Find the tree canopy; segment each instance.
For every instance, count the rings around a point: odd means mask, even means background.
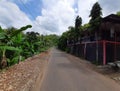
[[[0,26],[0,68],[4,68],[8,66],[14,65],[15,64],[20,62],[18,61],[22,61],[27,58],[37,54],[44,51],[53,46],[56,45],[58,40],[59,36],[55,35],[41,35],[37,32],[32,31],[30,32],[24,33],[23,31],[27,30],[27,29],[32,27],[31,25],[27,25],[25,26],[24,26],[19,29],[13,27],[6,29],[2,29]]]
[[[82,24],[82,18],[79,16],[77,16],[75,20],[75,24],[74,28],[73,26],[68,27],[68,30],[62,34],[62,35],[59,39],[58,47],[63,50],[68,50],[68,47],[66,47],[70,44],[68,43],[73,43],[71,44],[76,43],[79,41],[79,43],[84,35],[84,31],[89,30],[86,32],[89,32],[94,31],[98,29],[101,22],[102,16],[101,18],[102,14],[102,9],[97,1],[93,6],[90,12],[90,13],[89,17],[91,18],[89,22],[90,23],[87,23],[83,25]]]
[[[91,17],[90,21],[89,21],[91,28],[92,32],[93,31],[97,30],[99,25],[100,25],[102,13],[102,9],[97,1],[93,6],[90,13],[89,17]]]
[[[75,30],[78,31],[80,26],[81,26],[82,22],[82,18],[79,16],[77,16],[75,20]]]

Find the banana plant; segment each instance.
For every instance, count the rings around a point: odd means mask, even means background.
[[[0,42],[1,46],[0,44],[0,50],[2,54],[2,58],[0,64],[2,68],[6,67],[7,65],[7,59],[5,53],[6,55],[6,50],[16,51],[19,52],[17,51],[21,52],[20,49],[20,47],[19,46],[15,46],[14,48],[13,43],[13,41],[12,40],[23,31],[25,31],[27,29],[33,27],[30,25],[26,25],[28,26],[25,26],[17,30],[10,33],[11,34],[7,34],[7,32],[5,32],[0,26]]]
[[[6,54],[6,50],[15,51],[19,53],[21,52],[21,50],[17,48],[10,46],[0,45],[0,49],[2,53],[1,68],[5,68],[4,67],[8,66],[8,65],[6,61],[7,61],[6,55],[4,54]]]

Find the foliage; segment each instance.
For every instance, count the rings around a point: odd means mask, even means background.
[[[92,17],[92,19],[95,19],[101,16],[102,15],[102,11],[101,13],[102,8],[100,6],[98,2],[96,2],[93,6],[91,11],[89,17]]]
[[[87,30],[93,30],[91,31],[97,30],[99,25],[101,21],[101,17],[102,13],[101,11],[102,9],[97,1],[93,6],[91,12],[90,11],[90,16],[88,17],[91,17],[90,22],[86,24],[85,23],[82,27],[82,18],[78,16],[76,17],[75,22],[75,27],[70,27],[72,26],[68,27],[68,31],[64,32],[59,39],[58,48],[60,48],[62,50],[67,51],[65,50],[69,51],[68,45],[70,44],[68,43],[73,44],[74,44],[81,41],[81,40],[84,35],[84,31]]]
[[[100,25],[101,20],[102,10],[101,12],[102,9],[97,1],[93,6],[91,11],[89,17],[91,17],[90,22],[89,21],[91,28],[90,26],[91,30],[95,31],[96,30],[97,30],[99,25]]]
[[[64,32],[60,38],[59,37],[58,48],[65,51],[67,47],[67,35],[68,37],[67,33],[69,32]]]
[[[41,35],[38,33],[33,31],[31,32],[23,33],[23,31],[25,31],[27,29],[32,27],[31,25],[27,25],[27,26],[22,27],[19,29],[17,29],[13,27],[6,29],[2,29],[0,26],[0,68],[4,68],[15,64],[18,63],[20,62],[18,61],[22,61],[27,58],[34,55],[46,50],[50,47],[54,46],[52,45],[57,45],[57,43],[59,36],[55,35]]]
[[[86,25],[85,23],[82,27],[81,25],[81,30],[83,31],[89,29],[90,28],[90,24],[88,22]]]
[[[0,63],[0,67],[3,68],[7,66],[8,66],[7,58],[8,59],[7,57],[9,56],[11,59],[12,57],[15,52],[16,52],[19,56],[22,50],[18,47],[20,46],[14,46],[14,41],[13,41],[15,38],[17,36],[23,31],[27,29],[33,27],[31,25],[27,25],[27,26],[22,27],[19,29],[14,30],[16,29],[14,28],[8,29],[12,31],[5,30],[1,28],[0,29],[0,54],[2,55],[0,59],[1,59]]]
[[[120,16],[120,12],[119,10],[116,14],[116,15]]]
[[[77,16],[75,20],[75,30],[78,31],[80,26],[81,26],[82,22],[82,18],[78,16]]]
[[[70,40],[74,40],[76,36],[76,32],[74,27],[73,26],[69,26],[71,27],[68,27],[68,31],[66,32],[67,34],[67,39]]]
[[[80,34],[80,29],[82,22],[82,18],[78,16],[77,16],[75,20],[75,32],[74,33],[76,37],[75,36],[75,41],[77,41]]]
[[[46,42],[47,40],[47,46],[54,46],[52,45],[57,46],[58,40],[59,38],[60,37],[54,34],[49,34],[51,35],[46,35],[45,40]]]
[[[78,16],[77,16],[75,20],[75,27],[71,26],[68,27],[68,31],[64,32],[60,38],[59,37],[58,48],[60,49],[68,52],[69,50],[69,48],[67,48],[68,44],[68,42],[70,42],[75,43],[79,40],[77,39],[81,37],[81,33],[82,27],[81,29],[82,25],[81,27],[82,22],[82,18]]]

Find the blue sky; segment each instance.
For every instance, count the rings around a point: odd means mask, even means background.
[[[23,0],[12,0],[13,3],[17,4],[20,9],[28,15],[31,20],[35,20],[37,16],[41,15],[42,7],[43,7],[42,0],[30,0],[27,2],[26,0],[26,2]]]
[[[33,31],[38,32],[41,34],[61,34],[67,30],[69,26],[74,26],[75,19],[77,15],[81,16],[82,18],[82,22],[83,24],[88,23],[90,18],[89,19],[90,10],[91,10],[94,3],[97,2],[101,5],[103,14],[103,17],[108,15],[112,13],[117,13],[115,12],[120,11],[120,0],[115,0],[117,1],[111,0],[72,0],[0,0],[0,26],[4,27],[2,28],[14,27],[19,28],[26,25],[30,24],[33,26],[32,29],[26,30],[29,31]]]

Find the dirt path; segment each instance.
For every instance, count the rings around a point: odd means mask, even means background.
[[[117,84],[117,83],[110,79],[90,69],[90,67],[85,64],[79,59],[73,56],[67,54],[63,52],[59,51],[55,49],[53,49],[52,52],[51,57],[49,61],[48,66],[44,75],[44,77],[43,81],[39,90],[35,90],[38,91],[120,91],[120,85]]]
[[[39,81],[39,85],[42,78],[43,74],[44,71],[43,71],[48,61],[49,57],[49,52],[45,52],[43,53],[42,53],[33,57],[29,58],[23,62],[20,62],[20,63],[13,66],[4,71],[0,72],[0,91],[33,91],[31,90],[35,91],[36,90],[32,90],[36,87],[37,82],[36,84],[37,80]]]

